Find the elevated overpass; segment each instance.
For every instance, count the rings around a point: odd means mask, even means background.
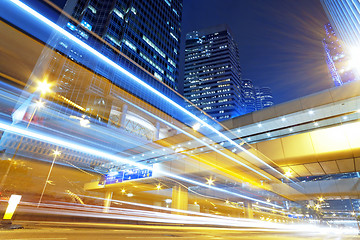
[[[359,197],[358,173],[360,169],[360,124],[359,120],[360,112],[360,82],[352,82],[345,85],[327,90],[242,116],[223,122],[225,126],[238,133],[241,138],[245,140],[258,150],[268,157],[285,172],[289,173],[293,177],[305,182],[299,184],[304,187],[304,193],[310,197],[321,195]]]

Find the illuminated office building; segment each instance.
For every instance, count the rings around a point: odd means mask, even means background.
[[[345,51],[349,56],[352,60],[348,63],[354,70],[356,74],[356,78],[359,78],[360,68],[360,61],[359,57],[360,53],[360,0],[320,0],[323,7],[332,27],[333,27],[337,37],[342,41],[342,45],[346,47]]]
[[[39,9],[56,19],[58,17],[57,25],[62,27],[61,31],[56,31],[37,35],[41,41],[47,44],[43,49],[26,87],[35,87],[39,81],[47,80],[51,85],[51,93],[42,97],[50,99],[55,110],[53,115],[47,115],[45,120],[39,110],[33,121],[38,117],[42,119],[41,124],[45,125],[49,124],[61,126],[66,124],[58,124],[59,115],[64,119],[73,121],[82,128],[93,128],[97,125],[109,127],[112,132],[117,131],[120,135],[131,136],[139,144],[168,137],[174,133],[168,126],[138,110],[136,104],[131,105],[130,99],[136,98],[139,105],[143,104],[153,111],[161,111],[169,115],[180,119],[179,115],[173,114],[174,107],[165,102],[159,105],[161,97],[156,91],[160,92],[174,101],[176,94],[172,90],[177,88],[178,56],[179,48],[182,1],[178,0],[137,1],[115,0],[102,1],[98,0],[68,0],[64,10],[76,20],[63,16],[59,16],[58,12],[48,6],[46,2],[39,2]],[[16,140],[16,135],[8,134],[0,139],[7,144],[4,148],[11,153],[14,149],[9,146]],[[30,97],[24,94],[24,98],[20,98],[16,108],[31,110],[30,101],[23,101]],[[62,32],[66,31],[82,41],[77,41]],[[120,68],[130,73],[123,73]],[[150,88],[157,90],[152,92]],[[113,61],[114,65],[108,64]],[[114,67],[115,63],[119,68]],[[156,110],[152,106],[156,105]]]
[[[343,40],[347,47],[360,47],[360,0],[320,0],[333,28],[341,40]]]
[[[63,20],[58,22],[63,28],[108,58],[138,77],[173,100],[176,94],[170,89],[177,90],[177,84],[180,41],[180,28],[182,9],[182,0],[133,1],[127,0],[112,0],[108,1],[88,0],[68,0],[65,6],[65,10],[78,21],[63,17]],[[77,45],[67,39],[55,34],[48,40],[48,45],[53,46],[69,59],[61,62],[57,56],[52,57],[53,53],[44,53],[42,58],[49,62],[48,69],[56,69],[61,71],[50,73],[49,77],[56,80],[54,91],[69,99],[78,105],[84,107],[86,112],[100,122],[106,123],[113,118],[119,107],[114,105],[113,99],[116,94],[100,80],[100,76],[104,77],[117,86],[147,102],[154,104],[155,98],[147,94],[117,71],[104,62],[100,62]],[[83,70],[70,62],[76,62],[93,70],[95,74],[84,82],[80,81]],[[168,112],[172,110],[165,103],[160,109]],[[65,104],[65,108],[77,111],[75,107]]]
[[[195,105],[219,121],[234,117],[245,113],[244,103],[241,94],[241,68],[239,62],[239,53],[238,48],[228,28],[224,25],[213,27],[188,33],[186,37],[185,56],[184,91],[184,96]]]
[[[326,62],[328,66],[331,76],[335,86],[339,86],[345,83],[355,80],[355,76],[353,71],[349,63],[350,61],[348,54],[346,54],[340,40],[337,37],[335,32],[330,23],[329,23],[324,26],[326,34],[325,38],[323,40],[323,44],[326,56]]]
[[[257,110],[256,107],[256,98],[255,91],[253,83],[250,79],[242,79],[241,82],[241,86],[243,99],[246,113],[249,113]]]
[[[178,66],[180,45],[180,28],[182,12],[182,0],[154,0],[150,1],[112,0],[108,1],[90,0],[78,0],[72,15],[80,22],[82,26],[95,33],[127,56],[153,75],[153,76],[166,84],[177,91]]]
[[[272,93],[271,88],[267,87],[255,87],[256,106],[256,110],[260,110],[274,105],[273,97]]]

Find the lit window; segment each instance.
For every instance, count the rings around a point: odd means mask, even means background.
[[[155,71],[154,75],[156,78],[162,81],[164,79],[156,72]]]
[[[134,51],[136,51],[136,49],[135,45],[130,42],[127,40],[123,40],[126,45],[131,49]]]
[[[178,40],[178,39],[171,31],[170,34],[177,42]]]
[[[92,30],[92,26],[88,23],[86,21],[82,20],[81,23],[81,25],[85,27],[86,28],[91,31]]]
[[[148,44],[156,51],[164,58],[166,57],[165,53],[164,53],[152,42],[145,36],[143,36],[143,38],[147,44]]]
[[[88,7],[90,11],[94,14],[98,13],[97,12],[97,11],[93,6],[89,5]]]
[[[116,15],[122,19],[123,19],[124,15],[117,9],[115,8],[113,11]]]

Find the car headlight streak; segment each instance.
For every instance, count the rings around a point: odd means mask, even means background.
[[[212,146],[207,143],[199,138],[198,138],[187,132],[179,127],[176,126],[153,114],[146,110],[139,107],[123,98],[121,98],[121,100],[129,104],[143,112],[169,126],[170,127],[179,131],[191,138],[197,141],[205,146],[222,155],[243,166],[252,171],[269,180],[271,180],[270,178],[254,169],[245,164],[226,154]]]
[[[144,169],[154,170],[152,167],[145,165],[102,151],[89,147],[72,142],[50,136],[47,136],[29,129],[25,129],[22,127],[18,127],[4,122],[0,122],[0,128],[8,132],[21,135],[25,137],[35,139],[70,149],[81,152],[108,159],[116,162],[120,162],[138,167]],[[278,208],[282,208],[281,206],[257,199],[223,189],[208,185],[204,183],[198,182],[194,180],[179,176],[168,172],[162,171],[157,169],[156,171],[161,174],[186,182],[196,185],[204,187],[209,188],[216,191],[222,192],[253,201],[260,202],[264,204],[273,206]]]
[[[18,0],[9,0],[16,5],[29,13],[55,30],[68,38],[79,45],[99,58],[108,64],[132,79],[153,93],[161,97],[169,103],[195,120],[203,126],[209,129],[232,144],[239,149],[244,152],[251,157],[255,159],[265,165],[276,173],[281,175],[286,178],[287,177],[264,161],[255,155],[239,145],[231,139],[207,123],[178,104],[160,92],[144,82],[140,79],[123,68],[111,60],[77,38],[56,24],[34,10]]]

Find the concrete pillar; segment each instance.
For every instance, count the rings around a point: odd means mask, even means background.
[[[244,203],[244,207],[245,217],[251,219],[255,218],[254,217],[252,206],[252,202],[248,201],[245,201]]]
[[[113,194],[113,192],[109,191],[108,191],[105,193],[104,206],[103,212],[105,213],[109,212],[109,209],[110,207]]]
[[[128,107],[128,105],[127,104],[123,104],[122,108],[121,121],[121,128],[125,128],[125,123]]]
[[[183,210],[187,210],[188,208],[188,190],[185,188],[181,186],[174,186],[172,189],[172,202],[171,207],[175,209]]]
[[[160,130],[160,122],[156,122],[156,130],[154,140],[155,141],[159,140]]]

